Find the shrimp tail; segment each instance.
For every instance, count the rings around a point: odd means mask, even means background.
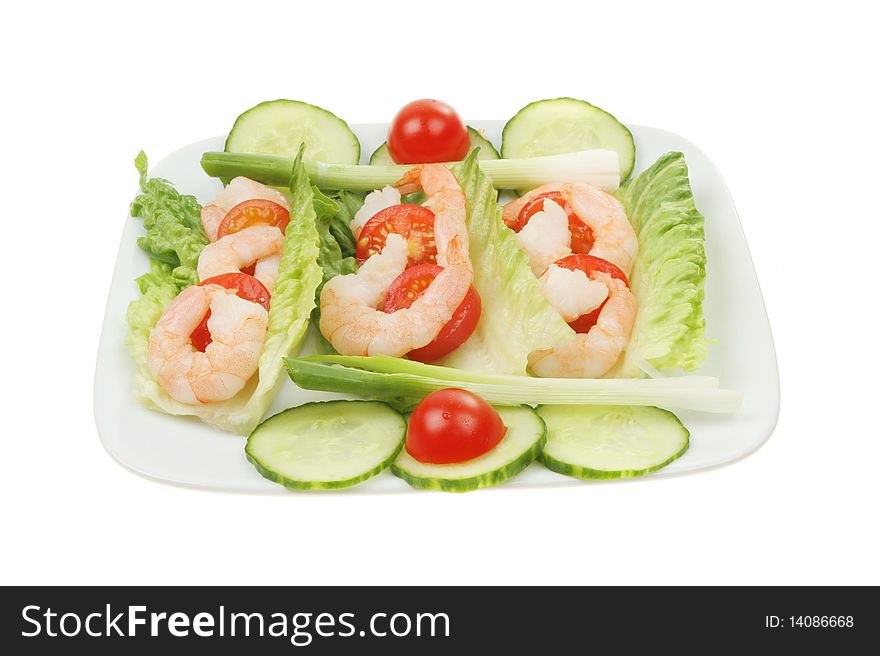
[[[397,188],[401,195],[404,195],[416,192],[422,189],[422,185],[420,179],[422,171],[422,165],[417,165],[409,170],[406,174],[397,181],[393,186]]]

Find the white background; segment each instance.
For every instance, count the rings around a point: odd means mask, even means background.
[[[93,583],[127,584],[562,583],[880,583],[878,551],[878,391],[877,278],[879,169],[876,16],[868,16],[867,3],[733,3],[539,2],[524,3],[362,2],[347,11],[338,3],[249,2],[234,3],[15,3],[6,8],[0,31],[3,99],[0,105],[0,228],[6,270],[2,316],[3,444],[0,484],[0,584]],[[266,98],[290,97],[325,106],[351,122],[386,121],[409,99],[430,96],[448,100],[467,118],[506,118],[529,101],[561,95],[586,98],[628,122],[663,127],[695,141],[715,160],[735,199],[758,271],[776,340],[782,384],[782,409],[778,427],[766,446],[746,460],[720,470],[672,479],[549,490],[383,496],[238,496],[182,490],[140,479],[114,463],[100,446],[92,416],[92,377],[103,311],[124,217],[137,183],[132,158],[143,147],[155,162],[182,145],[227,131],[239,112]]]

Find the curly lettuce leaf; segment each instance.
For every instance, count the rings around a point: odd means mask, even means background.
[[[130,330],[125,343],[139,367],[137,377],[140,383],[144,377],[151,378],[146,365],[149,333],[166,307],[181,290],[197,282],[196,267],[200,251],[208,243],[201,226],[199,205],[194,197],[180,194],[168,181],[158,178],[147,179],[148,159],[142,150],[135,159],[135,166],[139,173],[140,191],[130,206],[131,216],[143,218],[146,234],[138,240],[139,246],[147,252],[150,258],[150,271],[135,280],[142,297],[129,304],[126,315]]]
[[[475,156],[475,150],[465,160],[452,168],[466,196],[470,255],[474,269],[474,284],[482,300],[482,315],[474,333],[461,347],[436,364],[462,369],[502,374],[527,375],[528,354],[537,349],[549,348],[573,336],[574,332],[545,298],[531,269],[526,255],[517,246],[514,233],[503,223],[496,193],[488,176],[481,171]]]
[[[310,314],[315,305],[315,292],[322,279],[322,271],[318,264],[319,244],[311,186],[298,156],[291,181],[291,221],[286,231],[285,245],[271,301],[267,336],[257,373],[238,395],[227,401],[199,406],[182,404],[174,400],[156,383],[149,370],[147,357],[150,331],[166,307],[181,289],[175,272],[180,268],[155,258],[150,271],[138,280],[144,295],[129,306],[127,317],[131,330],[126,343],[138,367],[136,375],[136,396],[146,406],[174,415],[192,415],[217,428],[245,435],[253,430],[267,411],[283,379],[283,357],[290,356],[300,343],[308,327]],[[168,192],[169,185],[161,188],[168,206],[152,198],[154,214],[165,212],[174,213],[172,209],[180,206],[176,197]]]
[[[138,238],[138,244],[151,258],[165,263],[177,269],[176,275],[179,280],[192,284],[197,283],[196,269],[199,255],[208,241],[201,224],[199,203],[193,196],[180,194],[169,181],[159,178],[147,178],[147,157],[142,150],[135,159],[135,165],[139,173],[141,193],[137,195],[130,207],[131,216],[143,218],[146,234]]]
[[[625,184],[618,193],[639,238],[639,252],[630,280],[633,291],[639,301],[639,309],[632,336],[618,374],[627,377],[645,375],[644,369],[693,371],[704,361],[706,354],[705,322],[702,309],[706,268],[706,257],[704,247],[704,218],[695,206],[684,155],[680,152],[671,152],[662,156],[648,169]]]

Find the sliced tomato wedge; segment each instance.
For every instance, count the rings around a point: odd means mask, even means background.
[[[589,253],[594,243],[594,237],[591,228],[584,223],[569,206],[560,192],[547,192],[536,196],[523,206],[518,215],[516,221],[512,227],[515,232],[522,230],[534,214],[543,210],[543,204],[545,200],[551,200],[565,209],[568,220],[571,237],[571,249],[573,253]]]
[[[279,204],[270,200],[258,199],[252,199],[241,202],[228,211],[218,227],[218,240],[226,235],[236,233],[248,227],[266,225],[278,227],[283,234],[290,220],[289,211]]]
[[[453,351],[466,341],[475,330],[481,314],[481,300],[475,288],[471,286],[449,321],[441,330],[435,339],[425,346],[411,351],[407,354],[410,359],[426,363],[436,361]],[[424,263],[407,269],[392,282],[387,291],[384,307],[384,312],[391,313],[411,306],[413,302],[427,290],[433,280],[443,269],[438,264]]]
[[[260,304],[267,310],[269,310],[271,296],[268,290],[258,279],[244,273],[233,272],[212,277],[200,282],[200,286],[211,284],[216,284],[235,291],[240,298]],[[203,319],[190,336],[191,342],[196,349],[203,353],[212,340],[207,324],[211,314],[210,308]]]
[[[383,209],[371,218],[363,227],[359,236],[356,251],[356,257],[359,263],[363,263],[371,256],[381,252],[385,245],[388,235],[394,233],[401,235],[407,240],[409,253],[408,266],[427,262],[436,263],[436,246],[434,240],[434,225],[435,215],[430,209],[414,204],[400,204]]]
[[[614,264],[604,259],[589,255],[577,253],[565,257],[555,262],[557,266],[571,270],[581,270],[589,277],[592,272],[603,272],[608,274],[612,277],[622,281],[629,287],[629,283],[625,274]],[[569,322],[569,326],[578,333],[587,333],[597,322],[600,314],[607,300],[591,312],[580,316],[573,321]]]

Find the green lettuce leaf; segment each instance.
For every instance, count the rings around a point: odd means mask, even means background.
[[[153,259],[150,272],[138,280],[143,296],[129,306],[127,317],[131,331],[127,340],[129,350],[138,367],[136,375],[136,396],[146,406],[175,415],[192,415],[215,427],[240,434],[247,434],[253,430],[267,411],[283,379],[283,357],[291,355],[300,343],[308,327],[310,314],[315,305],[315,292],[322,279],[322,272],[318,263],[319,239],[316,227],[316,215],[310,183],[298,156],[291,181],[291,221],[286,231],[285,245],[271,301],[267,338],[259,363],[258,375],[254,376],[240,393],[228,401],[200,406],[181,404],[172,399],[154,380],[149,370],[147,357],[150,331],[166,307],[182,288],[177,271],[182,265],[175,267],[158,258]],[[174,214],[183,202],[171,193],[173,186],[161,187],[160,200],[150,193],[153,214],[166,213]],[[139,207],[148,207],[141,199]]]
[[[135,280],[142,296],[127,307],[127,321],[131,330],[126,339],[127,347],[138,366],[137,387],[152,379],[147,366],[147,358],[149,333],[166,307],[181,290],[197,282],[196,267],[199,253],[208,242],[201,227],[199,204],[194,197],[180,194],[168,181],[158,178],[147,179],[148,159],[142,150],[135,159],[140,181],[140,192],[131,204],[131,216],[143,218],[146,233],[137,243],[150,255],[150,271]]]
[[[208,241],[201,224],[199,203],[193,196],[180,194],[169,181],[159,178],[147,179],[147,157],[142,150],[135,159],[135,165],[139,173],[141,193],[137,195],[130,207],[131,216],[143,218],[146,234],[138,238],[138,244],[151,258],[165,263],[177,269],[175,276],[185,285],[197,283],[196,269],[199,255]]]
[[[350,227],[351,222],[358,210],[362,207],[364,200],[363,195],[348,191],[342,190],[336,193],[335,200],[339,210],[331,220],[329,228],[340,247],[343,257],[354,257],[356,250],[356,241]]]
[[[630,281],[632,289],[639,301],[639,309],[632,335],[618,374],[625,377],[646,375],[645,369],[693,371],[702,363],[706,356],[705,322],[702,309],[706,268],[706,257],[704,247],[704,219],[695,206],[684,156],[681,152],[671,152],[662,156],[648,169],[625,184],[618,192],[639,238],[639,252]]]
[[[349,223],[357,209],[349,214],[350,207],[341,195],[357,196],[344,191],[332,198],[326,195],[316,187],[312,187],[316,217],[316,224],[320,245],[318,260],[324,275],[322,284],[337,275],[355,272],[357,267],[354,252],[355,246]]]
[[[468,208],[468,226],[470,254],[474,269],[474,284],[482,300],[482,315],[476,331],[464,344],[437,364],[462,369],[503,374],[526,375],[528,354],[539,348],[549,348],[573,336],[574,332],[545,298],[531,269],[526,255],[517,246],[514,233],[503,222],[496,192],[489,178],[480,169],[473,151],[465,160],[453,168],[465,194]]]
[[[126,345],[132,357],[138,366],[136,387],[140,389],[144,375],[152,381],[152,377],[147,366],[148,346],[150,332],[167,306],[183,288],[174,277],[172,267],[166,263],[156,260],[150,260],[151,271],[136,280],[142,295],[139,299],[131,302],[127,308],[126,317],[130,330],[126,340]]]
[[[316,215],[316,225],[320,245],[318,261],[323,273],[323,278],[316,291],[316,305],[312,312],[312,322],[316,327],[320,321],[320,293],[324,284],[336,275],[354,273],[357,268],[355,253],[355,241],[349,225],[352,218],[363,203],[362,198],[356,193],[341,191],[330,197],[313,185],[312,190]],[[320,353],[332,354],[336,352],[332,345],[317,329],[313,346]]]

